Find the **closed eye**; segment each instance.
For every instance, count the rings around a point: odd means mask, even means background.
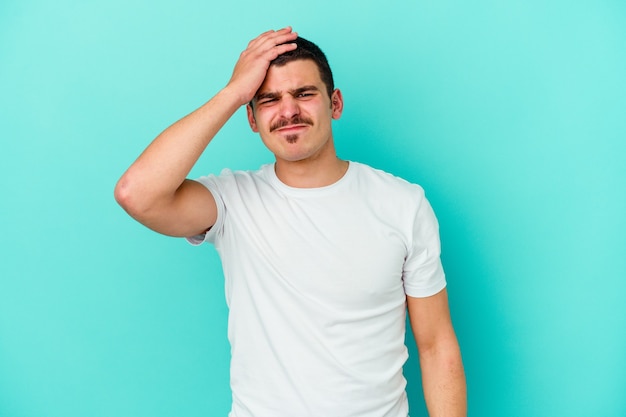
[[[262,105],[265,104],[271,103],[276,101],[278,99],[272,98],[268,98],[266,99],[258,100],[258,104]]]
[[[307,91],[305,92],[301,92],[294,95],[294,96],[296,99],[305,100],[315,97],[317,92],[315,91]]]
[[[317,87],[313,85],[308,85],[291,91],[292,96],[296,98],[306,98],[310,97],[315,96],[318,92],[319,91]]]
[[[268,104],[270,104],[278,100],[279,96],[279,94],[272,92],[267,92],[259,94],[256,98],[256,100],[259,105]]]

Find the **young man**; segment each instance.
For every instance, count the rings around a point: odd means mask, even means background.
[[[426,403],[431,416],[464,416],[466,412],[465,380],[458,344],[450,319],[443,271],[441,264],[437,221],[420,187],[364,165],[341,160],[336,156],[331,121],[340,117],[344,106],[341,92],[334,88],[331,71],[323,53],[313,44],[301,38],[289,28],[267,32],[252,40],[237,62],[229,83],[202,107],[169,127],[148,147],[121,178],[115,190],[116,199],[133,218],[162,234],[186,237],[195,245],[207,240],[215,245],[223,261],[229,310],[229,338],[232,347],[231,382],[233,397],[231,417],[302,416],[407,417],[408,409],[402,367],[407,357],[404,337],[407,306],[419,352]],[[248,123],[275,156],[275,161],[254,172],[226,171],[196,181],[185,179],[203,151],[223,125],[241,105],[247,105]]]

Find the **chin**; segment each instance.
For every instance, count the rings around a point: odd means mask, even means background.
[[[280,153],[275,153],[275,156],[277,160],[281,160],[287,162],[298,162],[306,160],[311,158],[312,155],[308,153],[298,152],[284,152]]]

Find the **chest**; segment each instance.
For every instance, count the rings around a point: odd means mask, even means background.
[[[232,260],[228,270],[235,272],[234,280],[239,275],[247,275],[246,280],[260,280],[262,285],[286,285],[295,292],[338,304],[345,308],[353,307],[358,309],[374,300],[403,297],[402,272],[407,250],[406,226],[395,213],[390,213],[383,204],[346,195],[327,198],[302,200],[294,199],[245,199],[245,210],[231,210],[224,226],[224,245],[238,252],[237,258]]]

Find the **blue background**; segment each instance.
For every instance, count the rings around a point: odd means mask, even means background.
[[[290,25],[325,49],[346,102],[344,116],[333,125],[340,157],[367,163],[423,185],[439,217],[453,318],[463,352],[469,390],[470,417],[626,416],[626,221],[626,3],[617,0],[573,1],[319,1],[308,3],[276,0],[227,2],[6,0],[0,4],[0,202],[0,417],[226,416],[230,403],[224,291],[219,261],[213,247],[192,248],[182,240],[157,235],[131,220],[113,200],[113,186],[124,170],[159,131],[210,98],[228,79],[239,53],[260,31]],[[227,168],[252,169],[272,159],[239,112],[232,118],[192,172],[193,177]],[[425,415],[415,350],[408,335],[411,357],[406,366],[412,417]]]

